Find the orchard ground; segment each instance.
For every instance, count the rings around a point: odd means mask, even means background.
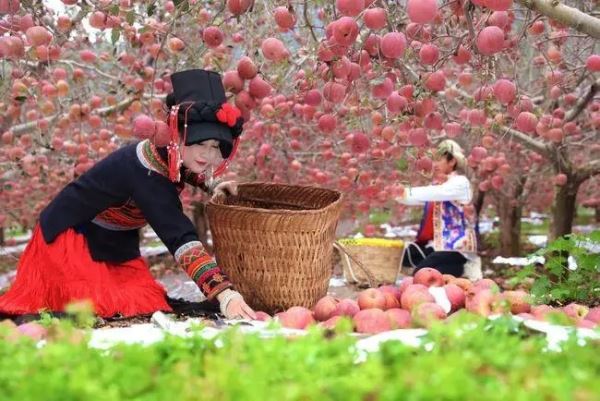
[[[154,276],[167,290],[170,297],[198,303],[202,298],[201,293],[194,284],[174,263],[161,241],[157,239],[153,232],[147,231],[142,242],[142,254],[146,256]],[[482,229],[482,246],[480,252],[482,259],[482,270],[484,277],[494,280],[502,290],[527,290],[531,288],[532,280],[514,281],[514,277],[523,269],[523,265],[506,263],[492,263],[496,257],[501,256],[497,244],[499,233],[496,220],[484,220],[481,225],[488,228]],[[547,216],[536,215],[532,218],[523,219],[522,228],[524,256],[533,253],[545,244],[538,242],[545,237],[541,234],[547,231],[548,221]],[[332,278],[328,295],[341,299],[347,298],[356,300],[365,287],[348,284],[344,279],[340,254],[334,251],[332,263]],[[0,292],[5,291],[15,276],[15,265],[20,252],[16,251],[12,253],[0,255]],[[150,316],[123,319],[99,320],[98,326],[123,327],[150,321]],[[19,230],[12,230],[7,237],[7,243],[13,245],[0,248],[5,251],[12,249],[22,249],[28,236]],[[590,216],[583,212],[576,221],[575,232],[588,233],[600,227],[591,223]],[[338,234],[354,235],[353,229],[359,228],[355,222],[344,221],[340,225],[342,229]],[[411,233],[419,226],[414,224],[401,227],[403,231]],[[586,304],[592,307],[600,303],[600,299],[590,299]],[[178,315],[177,319],[187,319],[186,314]],[[407,235],[403,240],[412,240]]]

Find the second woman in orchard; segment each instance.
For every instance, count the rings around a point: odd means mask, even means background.
[[[408,205],[423,205],[424,211],[416,241],[407,245],[403,266],[415,268],[415,272],[425,267],[434,268],[445,274],[451,274],[458,277],[465,275],[474,278],[480,271],[475,233],[465,210],[471,206],[472,196],[471,184],[463,172],[466,166],[466,161],[461,147],[455,141],[447,139],[438,144],[434,164],[434,185],[419,187],[407,187],[401,197],[397,198],[398,202]]]
[[[67,304],[76,300],[91,299],[97,314],[103,317],[139,315],[171,310],[164,290],[152,277],[147,264],[140,255],[138,230],[149,223],[179,264],[209,300],[218,300],[222,313],[229,318],[255,318],[255,314],[199,241],[194,225],[183,212],[179,195],[186,182],[208,190],[204,178],[222,173],[235,153],[243,122],[240,111],[227,102],[219,73],[202,70],[189,70],[171,74],[173,92],[167,96],[171,141],[168,147],[157,147],[150,139],[125,146],[109,155],[63,189],[43,211],[29,243],[18,264],[16,280],[8,291],[0,297],[0,313],[14,315],[37,313],[42,310],[54,312],[63,311]],[[225,182],[218,185],[214,192],[236,192],[235,183]]]

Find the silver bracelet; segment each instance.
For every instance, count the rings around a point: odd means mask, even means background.
[[[228,318],[227,313],[226,315],[227,308],[229,304],[233,299],[238,298],[243,298],[241,294],[239,292],[229,289],[225,289],[222,293],[217,295],[217,297],[220,303],[220,310],[223,315]]]

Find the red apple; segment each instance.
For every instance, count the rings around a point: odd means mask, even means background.
[[[269,321],[273,318],[270,315],[263,311],[256,311],[256,320],[261,321]]]
[[[600,323],[600,306],[596,306],[596,307],[589,309],[589,311],[585,317],[585,319],[596,323]]]
[[[480,279],[475,282],[474,286],[478,288],[494,290],[492,291],[497,292],[499,291],[499,287],[498,286],[494,281],[490,279],[484,278],[485,279]]]
[[[492,304],[495,300],[494,295],[490,289],[481,289],[478,291],[473,291],[473,289],[467,293],[465,304],[466,309],[470,312],[478,314],[482,316],[489,316],[492,312]]]
[[[577,327],[582,328],[595,329],[597,325],[599,324],[590,320],[585,319],[578,321],[576,324]]]
[[[314,312],[314,316],[316,320],[322,322],[327,320],[331,318],[337,307],[339,300],[331,296],[325,296],[319,300],[313,308]]]
[[[453,312],[465,307],[465,293],[463,289],[455,284],[451,283],[445,285],[444,288],[451,305],[451,311]]]
[[[404,277],[401,282],[398,288],[399,292],[399,299],[401,299],[402,294],[406,289],[406,288],[414,283],[414,281],[413,277]]]
[[[532,307],[530,312],[534,319],[539,320],[545,320],[546,316],[550,313],[554,312],[555,310],[556,309],[551,306],[547,305],[537,305]]]
[[[422,327],[428,327],[435,321],[439,321],[445,319],[447,316],[445,312],[441,306],[435,303],[430,302],[426,302],[420,304],[416,306],[412,312],[411,316],[415,326]]]
[[[281,313],[277,315],[278,320],[280,321],[283,327],[289,328],[300,329],[304,329],[309,325],[314,323],[314,319],[312,313],[312,311],[304,307],[294,306],[289,309],[285,312]]]
[[[47,336],[47,329],[39,324],[34,322],[28,322],[30,323],[25,323],[18,326],[17,329],[22,335],[29,337],[36,341],[39,341]]]
[[[324,321],[319,323],[319,327],[320,326],[327,329],[334,329],[337,325],[339,321],[344,317],[342,316],[334,316]]]
[[[454,282],[457,278],[454,276],[450,274],[444,274],[442,275],[444,282],[444,284],[447,284],[454,283]]]
[[[589,313],[589,308],[583,305],[575,303],[570,303],[562,308],[565,314],[575,323],[576,323],[584,319],[584,317]]]
[[[398,308],[394,308],[384,311],[390,320],[390,324],[392,329],[403,329],[411,327],[411,314],[406,310]]]
[[[368,309],[378,308],[379,309],[384,309],[386,304],[386,299],[383,293],[374,288],[370,288],[363,291],[359,293],[358,298],[358,304],[361,310]]]
[[[363,333],[374,334],[390,330],[391,326],[390,321],[387,314],[379,309],[365,309],[360,311],[354,316],[353,320],[356,332]]]
[[[525,291],[519,290],[514,291],[506,291],[502,293],[502,298],[507,300],[510,306],[511,313],[516,314],[525,313],[529,313],[531,309],[531,305],[529,301],[529,295]]]
[[[379,287],[378,290],[384,293],[389,293],[393,295],[398,301],[399,303],[401,295],[401,292],[399,288],[393,285],[385,285]]]
[[[469,279],[463,278],[456,278],[453,283],[454,284],[455,284],[461,288],[465,291],[469,290],[472,286],[473,288],[473,281],[472,283]]]
[[[400,302],[393,293],[387,292],[382,292],[385,298],[385,305],[383,309],[385,310],[395,308],[399,308],[400,306]]]
[[[425,267],[427,268],[422,268],[417,271],[414,276],[414,284],[421,284],[427,286],[427,287],[436,286],[438,287],[443,286],[444,282],[443,276],[437,269],[431,268]]]
[[[417,305],[421,303],[428,302],[435,302],[435,298],[430,294],[425,286],[421,284],[414,284],[407,287],[403,293],[401,299],[401,304],[402,308],[407,310],[411,310]]]
[[[343,299],[339,301],[333,314],[333,316],[342,316],[353,317],[361,309],[356,301],[349,299]]]

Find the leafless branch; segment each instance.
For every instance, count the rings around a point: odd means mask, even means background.
[[[574,107],[569,111],[565,117],[565,122],[569,122],[574,120],[585,108],[594,97],[596,93],[600,90],[600,78],[591,85],[585,97],[580,98]]]

